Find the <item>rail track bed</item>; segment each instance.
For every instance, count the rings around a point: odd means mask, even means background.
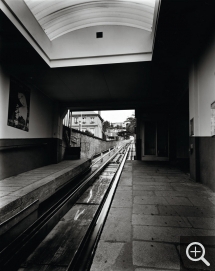
[[[45,271],[54,270],[58,271],[71,270],[89,270],[98,240],[105,222],[119,178],[129,151],[129,144],[117,149],[112,157],[108,158],[100,167],[99,165],[103,160],[103,155],[93,163],[91,174],[83,179],[76,188],[59,199],[59,201],[45,211],[37,221],[7,247],[1,253],[1,262],[2,270]]]

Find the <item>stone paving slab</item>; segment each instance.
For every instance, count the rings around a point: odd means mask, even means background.
[[[12,211],[11,215],[14,215],[14,212],[17,212],[17,210],[20,210],[20,205],[21,207],[22,202],[21,198],[16,196],[6,195],[8,196],[5,196],[1,197],[0,204],[0,208],[4,208],[4,210],[7,214],[7,212],[11,212],[12,209]],[[2,217],[1,216],[2,221],[1,222],[3,221]]]
[[[133,204],[133,214],[145,214],[145,215],[149,214],[153,215],[157,215],[159,214],[159,210],[157,205],[143,205]]]
[[[123,171],[121,175],[121,178],[123,178],[126,177],[124,178],[128,177],[132,178],[132,172]]]
[[[136,240],[151,241],[160,242],[179,243],[180,241],[180,236],[215,236],[215,230],[206,230],[202,229],[184,228],[168,227],[150,226],[140,226],[138,225],[133,227],[133,239]]]
[[[135,271],[164,271],[164,269],[159,269],[155,268],[157,269],[151,268],[136,268]]]
[[[146,190],[148,191],[142,190],[133,190],[133,196],[155,196],[155,192],[151,190]]]
[[[132,191],[132,187],[130,186],[123,185],[119,185],[117,189],[119,192],[120,190],[127,191]]]
[[[168,205],[167,199],[163,197],[153,196],[134,196],[134,203],[137,204],[153,204]]]
[[[131,240],[131,236],[132,230],[131,223],[125,223],[125,221],[120,221],[117,219],[112,219],[107,221],[106,221],[104,229],[100,239],[104,241],[121,242],[130,242]]]
[[[190,186],[183,186],[185,185],[181,186],[176,186],[175,184],[174,189],[177,191],[197,191],[198,192],[200,188],[198,187],[200,186],[192,186],[194,187]],[[203,188],[202,190],[204,190]]]
[[[186,206],[193,206],[192,202],[188,199],[190,198],[182,197],[166,197],[166,201],[167,201],[169,205],[178,205],[183,206],[181,205]]]
[[[180,236],[188,236],[193,235],[193,233],[192,228],[183,228],[169,227],[149,226],[141,226],[137,225],[133,227],[133,239],[136,240],[152,241],[159,242],[164,242],[179,243],[180,241]]]
[[[16,185],[12,187],[8,186],[9,187],[0,187],[0,191],[5,192],[13,192],[22,188],[23,187],[19,186]]]
[[[178,197],[192,197],[193,195],[193,191],[167,191],[163,190],[165,191],[155,191],[155,195],[158,196],[162,196],[167,197],[171,196]],[[204,197],[208,198],[209,194],[210,195],[208,192],[202,191],[197,191],[195,194],[195,196],[200,197]],[[210,201],[212,200],[210,199],[209,199]]]
[[[132,177],[131,177],[124,176],[120,178],[120,180],[119,184],[121,185],[132,186]]]
[[[125,167],[124,170],[124,172],[131,172],[132,170],[132,166],[128,166],[130,167]]]
[[[206,229],[211,229],[215,230],[215,218],[205,218],[203,219],[199,217],[188,217],[188,220],[193,227],[193,228]]]
[[[114,199],[112,203],[112,207],[122,207],[127,208],[125,207],[129,208],[127,207],[132,207],[132,200],[126,200]]]
[[[173,167],[166,163],[159,163],[136,161],[125,162],[129,166],[129,170],[123,172],[108,217],[92,264],[91,271],[143,271],[180,270],[180,263],[181,259],[178,248],[180,241],[180,236],[186,236],[189,243],[189,237],[198,236],[215,236],[215,193],[205,186],[190,180],[188,175]],[[130,169],[132,164],[132,172]]]
[[[169,185],[133,185],[133,190],[141,190],[148,191],[146,190],[159,191],[171,191],[174,189]]]
[[[215,196],[210,196],[209,195],[208,200],[214,204],[215,206]]]
[[[115,221],[113,220],[119,219],[120,221],[131,222],[132,218],[131,217],[132,212],[132,208],[114,208],[114,207],[110,209],[109,215],[108,217],[110,221]]]
[[[206,198],[202,198],[201,201],[199,197],[195,197],[195,196],[193,197],[189,196],[188,198],[190,202],[192,202],[193,205],[196,206],[212,207],[214,207],[215,206],[211,201]]]
[[[94,259],[93,263],[91,267],[91,271],[100,271],[113,270],[112,267],[113,266],[114,266],[116,261],[119,256],[121,251],[122,251],[123,247],[125,244],[121,242],[113,243],[108,242],[100,241],[97,248],[97,252]]]
[[[144,225],[161,226],[165,227],[169,226],[174,227],[191,227],[191,223],[189,223],[188,219],[184,217],[174,216],[175,217],[170,216],[152,215],[134,214],[132,216],[132,225]],[[196,219],[192,220],[195,221],[195,220]]]
[[[115,194],[114,200],[115,199],[119,199],[123,200],[126,199],[131,200],[132,198],[132,191],[130,190],[117,190]]]
[[[162,215],[178,215],[186,217],[202,217],[206,218],[209,217],[215,217],[215,210],[214,208],[210,208],[198,206],[186,206],[186,209],[184,206],[180,206],[174,205],[175,206],[167,205],[169,206],[162,205],[158,205],[159,213]]]
[[[3,187],[21,187],[25,186],[26,181],[23,181],[19,182],[21,181],[16,181],[15,185],[14,182],[10,181],[7,182],[3,183],[2,181],[0,184],[0,188]],[[32,183],[35,181],[30,181],[30,183]]]
[[[135,187],[136,185],[145,187],[146,186],[160,186],[171,187],[171,183],[163,180],[163,179],[158,181],[154,180],[152,182],[149,178],[148,181],[143,180],[141,181],[139,181],[137,182],[133,180],[133,183]]]
[[[0,197],[2,197],[10,194],[10,192],[2,191],[0,191]]]
[[[137,266],[143,266],[155,268],[167,268],[173,270],[178,270],[180,267],[180,262],[176,248],[174,245],[157,243],[153,242],[147,242],[133,241],[133,264]]]
[[[132,180],[133,178],[133,183],[137,183],[148,182],[155,182],[154,178],[150,177],[145,177],[147,176],[141,177],[143,176],[136,177],[133,176]],[[161,181],[163,181],[162,179]]]

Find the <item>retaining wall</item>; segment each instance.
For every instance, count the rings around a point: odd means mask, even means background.
[[[119,141],[106,141],[101,139],[97,137],[91,136],[88,135],[83,132],[73,129],[71,129],[71,146],[73,147],[77,147],[81,146],[81,158],[90,158],[94,155],[112,147],[120,145],[124,143],[125,142],[121,140]]]

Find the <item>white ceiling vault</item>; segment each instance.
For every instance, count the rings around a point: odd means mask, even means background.
[[[71,31],[93,26],[104,25],[119,25],[143,29],[151,32],[152,30],[153,21],[155,4],[155,0],[89,0],[24,0],[28,7],[31,11],[51,41],[52,40]]]
[[[61,67],[121,63],[151,61],[153,52],[153,46],[160,5],[160,0],[0,0],[0,8],[25,37],[34,48],[51,68]],[[98,38],[97,33],[102,31],[102,38]]]

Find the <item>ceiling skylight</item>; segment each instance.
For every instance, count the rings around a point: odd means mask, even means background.
[[[100,25],[116,25],[132,27],[141,29],[152,32],[155,4],[155,0],[23,0],[31,11],[51,41],[69,32],[88,27]]]

